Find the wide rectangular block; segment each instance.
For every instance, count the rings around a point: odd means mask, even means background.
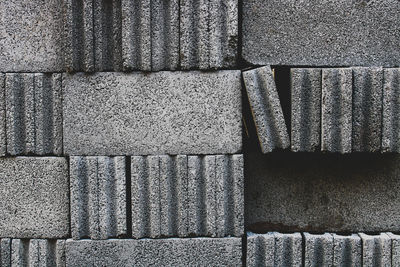
[[[272,152],[275,148],[280,148],[284,149],[290,146],[290,142],[287,128],[285,122],[281,105],[275,83],[272,71],[269,65],[255,69],[243,72],[243,77],[254,121],[256,126],[258,138],[260,143],[262,152],[265,153]]]
[[[132,234],[134,238],[152,237],[150,238],[174,236],[186,237],[191,236],[210,236],[214,237],[235,236],[242,236],[244,232],[243,183],[243,156],[239,155],[185,156],[187,155],[169,156],[135,156],[131,158]]]
[[[5,97],[5,74],[1,73],[0,74],[0,156],[5,156],[6,152],[6,116]]]
[[[66,265],[71,267],[76,266],[173,266],[242,266],[242,242],[241,238],[187,238],[183,239],[171,238],[169,239],[149,239],[131,240],[133,239],[117,240],[113,239],[107,240],[84,240],[76,241],[70,239],[66,241]]]
[[[68,168],[66,159],[59,157],[18,157],[14,158],[4,158],[0,159],[0,237],[23,238],[59,238],[66,237],[69,233],[69,209]]]
[[[216,72],[180,72],[134,73],[127,74],[119,73],[98,73],[91,75],[80,73],[73,75],[65,75],[63,84],[64,90],[64,97],[63,101],[64,109],[64,152],[68,155],[137,155],[160,154],[228,154],[235,153],[241,150],[242,145],[241,122],[241,94],[240,71],[220,71]]]
[[[0,72],[58,72],[63,71],[64,67],[63,50],[63,14],[64,6],[62,0],[51,0],[47,1],[35,0],[30,1],[12,0],[10,1],[1,1],[0,6],[0,36],[2,36],[2,41],[0,52]]]
[[[304,233],[304,240],[305,244],[304,251],[305,249],[304,259],[304,263],[306,267],[311,266],[332,266],[333,260],[333,238],[332,234],[327,233],[323,234],[316,234]]]
[[[127,207],[125,161],[125,157],[79,157],[75,156],[70,158],[70,181],[71,203],[71,224],[72,238],[77,239],[83,238],[104,239],[123,236],[127,234],[127,220],[126,213]]]
[[[350,266],[362,266],[362,246],[360,237],[356,234],[347,235],[343,235],[333,234],[333,240],[334,244],[333,249],[333,266],[341,267]]]
[[[400,7],[398,0],[374,1],[359,1],[337,0],[330,1],[320,0],[315,1],[277,0],[255,0],[243,2],[243,20],[242,24],[243,40],[242,57],[248,62],[255,65],[264,65],[269,64],[273,65],[358,66],[398,66],[400,62],[400,51],[398,47],[400,40],[400,22],[398,18]]]
[[[392,252],[392,242],[390,238],[386,233],[382,233],[378,235],[369,235],[361,233],[359,235],[362,241],[362,260],[363,266],[392,266],[392,260],[391,256]]]

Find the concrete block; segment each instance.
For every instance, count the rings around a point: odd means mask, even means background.
[[[379,152],[381,147],[382,111],[383,72],[383,68],[364,68],[358,67],[353,69],[353,125],[352,144],[354,152]]]
[[[6,115],[5,96],[5,74],[1,73],[0,74],[0,156],[5,156],[6,152]]]
[[[178,236],[182,237],[195,236],[210,236],[214,237],[235,236],[240,236],[244,234],[243,181],[243,155],[188,156],[184,155],[172,156],[137,156],[131,157],[132,227],[132,234],[134,238],[149,237],[153,238]]]
[[[11,266],[11,239],[7,238],[2,238],[4,239],[0,239],[0,266],[7,267]]]
[[[347,235],[343,235],[333,234],[333,240],[334,244],[333,251],[333,266],[337,267],[354,266],[362,266],[362,246],[360,237],[356,234]]]
[[[23,73],[7,73],[5,81],[6,109],[7,147],[7,152],[12,155],[62,155],[62,87],[61,85],[62,79],[61,74]]]
[[[188,1],[180,1],[180,43],[181,65],[182,69],[208,69],[227,68],[235,66],[237,58],[238,26],[238,0],[195,1],[190,0]]]
[[[362,260],[363,266],[392,266],[391,257],[391,245],[392,241],[388,235],[384,233],[377,235],[369,235],[361,233],[359,235],[362,241]]]
[[[111,239],[107,240],[83,240],[77,241],[69,239],[66,243],[66,265],[71,267],[76,266],[159,266],[242,266],[242,245],[241,238],[188,238],[182,239],[170,238],[168,239],[146,239],[134,240],[130,239],[120,240]]]
[[[217,72],[161,72],[148,74],[144,73],[98,73],[91,75],[81,73],[73,75],[65,75],[64,84],[64,152],[68,155],[137,155],[160,154],[218,154],[235,153],[241,150],[242,141],[241,126],[241,87],[239,71],[219,71]]]
[[[287,128],[284,120],[283,113],[275,83],[272,71],[270,66],[263,67],[247,71],[242,73],[254,121],[256,126],[258,138],[260,143],[262,152],[265,153],[271,152],[277,148],[282,148],[284,149],[290,146],[290,142]]]
[[[45,1],[37,0],[27,1],[13,0],[11,1],[1,1],[0,6],[0,36],[2,36],[2,43],[0,53],[0,72],[59,72],[63,70],[64,61],[63,58],[63,12],[64,6],[62,0],[53,0]]]
[[[79,157],[75,156],[70,158],[70,181],[71,203],[71,224],[72,238],[77,239],[83,238],[104,239],[123,236],[127,234],[126,199],[126,184],[125,161],[125,157]]]
[[[14,158],[0,158],[0,237],[23,238],[63,238],[69,234],[69,206],[68,173],[67,160],[64,158],[48,157],[18,157]]]
[[[304,262],[304,266],[308,267],[309,266],[332,266],[333,262],[333,238],[332,234],[327,233],[323,234],[316,234],[304,233],[304,238],[305,244],[304,251],[305,249]]]
[[[336,69],[330,68],[322,69],[322,103],[321,126],[321,150],[329,152],[350,153],[352,150],[352,71],[350,68],[340,68]]]
[[[382,130],[382,152],[400,152],[400,117],[398,116],[399,112],[400,104],[400,68],[392,68],[390,69],[384,69],[383,101]]]
[[[275,266],[284,266],[301,267],[302,265],[303,246],[302,239],[302,235],[299,233],[274,233],[275,239]]]
[[[274,267],[275,242],[275,238],[273,233],[261,234],[255,234],[251,232],[247,234],[247,247],[246,266],[252,267],[255,266],[267,266]]]
[[[291,78],[291,150],[297,152],[301,151],[308,152],[318,151],[320,147],[321,117],[321,69],[293,68],[290,74]]]
[[[391,244],[391,260],[392,266],[400,266],[400,235],[387,232],[389,233],[385,233],[390,237],[392,243]]]
[[[400,40],[400,22],[398,18],[400,7],[398,0],[374,1],[358,1],[336,0],[330,1],[320,0],[314,1],[278,0],[256,0],[243,2],[242,42],[243,42],[242,57],[251,64],[260,65],[270,64],[275,65],[354,66],[398,66],[400,62],[400,51],[398,47]]]

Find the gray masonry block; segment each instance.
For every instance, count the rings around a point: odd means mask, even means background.
[[[0,158],[0,237],[25,238],[61,238],[69,235],[69,206],[68,173],[67,160],[64,158],[48,157],[18,157],[14,158]]]
[[[297,152],[301,151],[310,152],[317,151],[320,146],[321,118],[321,69],[301,68],[293,68],[290,73],[291,85],[291,150]]]
[[[382,233],[378,235],[369,235],[361,233],[359,235],[362,241],[362,260],[363,266],[392,266],[392,261],[391,257],[392,249],[391,244],[392,242],[390,238],[386,233]]]
[[[242,145],[241,120],[241,92],[240,71],[220,71],[216,72],[160,72],[148,74],[144,73],[98,73],[91,75],[81,73],[73,75],[66,74],[64,81],[64,97],[63,101],[64,109],[64,152],[68,155],[137,155],[160,154],[216,154],[235,153],[241,150]]]
[[[63,56],[63,20],[62,16],[63,12],[63,0],[51,0],[47,1],[35,0],[30,1],[12,0],[10,1],[1,1],[0,6],[0,36],[2,36],[0,55],[0,72],[53,72],[62,71],[64,63]]]
[[[300,233],[274,233],[275,239],[275,266],[287,266],[298,267],[302,266],[302,255],[303,251],[302,242],[302,237]]]
[[[333,251],[333,266],[337,267],[356,266],[362,266],[362,256],[361,258],[362,250],[362,246],[360,237],[356,234],[347,235],[343,235],[333,234],[333,240],[334,244]]]
[[[381,147],[383,152],[400,152],[400,119],[399,114],[400,110],[400,68],[393,68],[389,69],[384,69],[383,101],[382,132],[382,145]]]
[[[349,68],[340,68],[336,69],[330,68],[322,69],[322,99],[321,130],[321,150],[331,152],[348,153],[352,152],[352,70]]]
[[[4,267],[8,267],[11,266],[11,239],[7,238],[2,238],[4,239],[0,239],[0,266]]]
[[[7,153],[14,155],[26,155],[30,154],[41,155],[62,155],[62,78],[61,74],[23,73],[7,73],[5,80],[7,144]]]
[[[264,266],[274,266],[275,241],[274,233],[259,234],[249,233],[247,235],[247,245],[246,266],[250,267],[257,266],[263,267]]]
[[[235,236],[240,236],[244,234],[243,183],[243,155],[188,156],[184,155],[172,156],[137,156],[131,157],[132,227],[133,238],[178,236],[183,237],[194,236],[210,236],[214,237]]]
[[[243,21],[242,25],[243,39],[243,58],[250,63],[257,65],[303,65],[358,66],[398,66],[400,62],[400,51],[398,47],[400,40],[400,22],[398,18],[400,7],[398,0],[374,1],[358,1],[338,0],[328,1],[324,0],[308,1],[285,0],[281,1],[271,0],[243,1]]]
[[[392,266],[400,266],[400,235],[387,232],[389,233],[385,233],[390,237],[392,243],[391,246],[391,258]]]
[[[187,1],[180,1],[180,45],[181,65],[182,69],[212,69],[233,67],[236,63],[237,57],[238,27],[238,0],[231,0],[199,1],[189,0]]]
[[[304,233],[304,238],[305,244],[304,251],[305,249],[304,260],[304,267],[312,266],[319,267],[324,267],[333,266],[333,238],[332,234],[327,233],[323,234],[316,234]]]
[[[77,241],[69,239],[66,243],[66,265],[71,267],[76,266],[242,266],[242,242],[241,238],[187,238],[183,239],[171,238],[169,239],[151,239],[131,240],[133,239],[117,240],[113,239],[107,240],[83,240]]]
[[[353,127],[352,144],[354,152],[376,152],[380,151],[381,145],[382,113],[382,102],[383,80],[383,68],[359,68],[353,68]]]
[[[77,239],[83,238],[100,239],[104,239],[123,236],[127,234],[126,201],[126,188],[125,157],[75,157],[70,157],[70,181],[71,203],[71,226],[72,238]]]
[[[6,116],[5,97],[5,74],[1,73],[0,74],[0,156],[5,156],[6,152]]]
[[[285,123],[281,106],[272,71],[270,66],[263,67],[243,72],[243,78],[250,104],[253,117],[256,126],[258,138],[260,143],[262,152],[265,153],[271,152],[277,148],[286,148],[290,146],[290,142],[287,128]]]

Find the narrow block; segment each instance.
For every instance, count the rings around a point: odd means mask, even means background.
[[[282,233],[274,233],[275,241],[275,255],[274,266],[283,266],[302,267],[302,256],[303,250],[302,235],[299,233],[286,234]]]
[[[2,238],[4,239],[0,239],[0,266],[2,266],[6,267],[11,266],[11,239],[7,238]]]
[[[5,79],[6,75],[2,73],[0,73],[0,156],[5,156],[6,152],[6,119],[5,90]]]
[[[332,266],[333,260],[333,237],[330,233],[320,234],[314,234],[304,233],[305,247],[305,257],[304,261],[306,266]]]
[[[273,233],[261,234],[247,233],[247,256],[246,266],[252,267],[253,266],[274,266],[275,248],[275,238]]]
[[[392,243],[391,244],[391,260],[392,266],[399,266],[400,264],[400,235],[388,232],[386,233],[390,238]]]
[[[364,266],[391,266],[392,241],[388,235],[384,233],[377,235],[369,235],[361,233],[359,235],[362,241],[362,261]]]
[[[352,234],[347,236],[335,234],[333,234],[333,240],[334,244],[333,251],[333,266],[343,267],[348,266],[362,266],[362,246],[360,237],[356,234]]]

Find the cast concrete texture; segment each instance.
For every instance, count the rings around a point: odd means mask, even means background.
[[[1,73],[0,74],[0,156],[5,156],[6,152],[6,117],[5,98],[5,74]]]
[[[286,231],[332,231],[347,232],[364,231],[368,232],[385,231],[400,231],[400,212],[398,208],[400,200],[400,183],[398,178],[400,171],[399,167],[400,157],[392,154],[350,154],[342,155],[330,154],[278,153],[265,155],[252,153],[247,153],[245,157],[246,166],[245,171],[245,225],[254,231],[267,231],[271,229]]]
[[[352,150],[352,70],[349,68],[345,68],[333,69],[329,68],[327,69],[322,69],[322,95],[321,130],[321,150],[324,151],[344,153],[350,153]]]
[[[392,254],[392,242],[390,238],[386,233],[382,233],[378,235],[369,235],[361,233],[359,235],[362,241],[362,260],[363,266],[391,266],[392,262],[391,256]]]
[[[309,266],[332,266],[333,260],[333,238],[332,234],[327,233],[323,234],[317,234],[303,233],[304,243],[304,266],[308,267]]]
[[[48,157],[18,157],[14,158],[0,158],[0,237],[25,238],[59,238],[66,237],[69,233],[69,204],[68,173],[67,160],[64,158]]]
[[[244,164],[242,155],[226,155],[192,156],[180,155],[172,157],[164,155],[162,156],[135,156],[131,158],[132,227],[132,236],[136,238],[151,237],[167,237],[210,236],[214,237],[235,236],[242,236],[244,232],[243,173]]]
[[[0,49],[0,72],[55,72],[62,71],[64,67],[63,52],[63,0],[50,0],[46,1],[36,0],[29,1],[15,0],[0,2],[0,35],[2,38]]]
[[[316,1],[276,0],[243,1],[243,20],[242,24],[243,40],[242,55],[244,59],[252,64],[261,65],[269,64],[274,65],[365,66],[383,66],[390,67],[400,65],[400,51],[398,47],[400,40],[400,23],[398,16],[400,9],[400,4],[398,0],[373,1],[321,0]]]
[[[400,235],[387,232],[389,233],[386,233],[390,238],[392,242],[392,253],[391,257],[392,261],[392,266],[400,266]]]
[[[126,174],[125,157],[75,157],[70,157],[70,185],[71,207],[71,230],[72,238],[77,239],[83,238],[100,239],[104,239],[123,236],[127,234],[126,199]]]
[[[113,239],[105,240],[84,240],[76,241],[70,239],[66,241],[66,265],[71,267],[76,266],[178,266],[242,266],[242,238],[187,238],[183,239],[171,238],[165,239],[117,240]]]
[[[288,131],[285,123],[281,106],[272,71],[270,66],[263,67],[243,72],[243,78],[250,104],[253,117],[257,129],[257,133],[262,152],[265,153],[271,152],[277,148],[282,148],[284,149],[290,146]]]
[[[334,244],[333,251],[333,266],[343,267],[348,266],[362,266],[362,260],[361,256],[362,252],[362,247],[361,238],[356,234],[347,235],[343,235],[333,234],[333,240]]]
[[[11,239],[5,238],[1,239],[0,240],[0,266],[4,266],[7,267],[11,265]]]
[[[142,73],[98,73],[91,75],[81,73],[73,75],[65,74],[63,99],[64,113],[64,152],[68,155],[136,155],[159,154],[216,154],[235,153],[241,150],[242,145],[241,118],[241,84],[239,71],[220,71],[216,72],[161,72],[148,74]]]
[[[62,78],[61,74],[25,73],[7,73],[5,81],[6,111],[7,145],[7,152],[11,155],[62,155]]]

